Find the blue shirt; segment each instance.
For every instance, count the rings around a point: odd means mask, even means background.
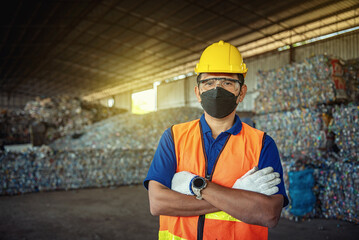
[[[176,172],[177,164],[174,143],[171,132],[171,128],[168,128],[164,133],[161,138],[150,167],[147,176],[144,181],[144,185],[148,190],[148,182],[151,180],[157,181],[171,189],[171,182],[173,177]],[[216,139],[213,138],[211,130],[205,119],[204,115],[201,115],[200,121],[202,128],[205,150],[208,161],[208,173],[211,173],[217,157],[226,141],[227,137],[230,135],[237,135],[242,129],[242,123],[239,117],[236,114],[234,125],[228,130],[219,134]],[[278,186],[279,190],[278,194],[282,194],[284,197],[284,206],[288,205],[288,198],[285,189],[283,178],[283,171],[277,147],[274,141],[270,136],[266,135],[259,159],[258,168],[262,169],[269,166],[273,167],[274,171],[280,173],[281,182]]]

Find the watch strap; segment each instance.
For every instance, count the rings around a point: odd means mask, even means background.
[[[201,191],[207,187],[207,182],[205,178],[198,176],[197,176],[193,178],[191,182],[192,182],[191,186],[191,190],[195,193],[193,194],[196,195],[196,199],[200,200],[204,199],[202,197]],[[193,182],[196,178],[200,178],[204,180],[204,185],[200,188],[193,187]]]

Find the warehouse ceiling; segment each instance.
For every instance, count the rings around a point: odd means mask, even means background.
[[[216,41],[223,40],[228,41],[239,48],[244,58],[275,50],[281,47],[345,29],[359,26],[359,0],[304,0],[300,1],[294,0],[279,1],[275,0],[228,1],[220,0],[131,0],[117,1],[113,0],[95,1],[76,0],[40,1],[25,0],[21,1],[1,1],[0,18],[1,57],[0,66],[0,94],[8,96],[15,95],[25,95],[46,97],[60,95],[80,96],[88,100],[94,100],[118,94],[127,91],[134,91],[152,86],[154,82],[173,78],[182,74],[191,74],[196,63],[205,47]]]

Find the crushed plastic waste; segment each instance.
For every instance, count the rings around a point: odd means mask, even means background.
[[[131,150],[113,149],[111,150],[89,149],[85,151],[54,151],[46,145],[41,147],[36,147],[29,151],[21,153],[9,152],[4,152],[1,154],[0,161],[1,166],[0,171],[0,191],[1,195],[13,195],[31,192],[44,191],[63,189],[73,189],[93,187],[104,187],[126,185],[139,184],[145,177],[154,153],[153,149]]]
[[[28,102],[24,109],[12,110],[2,110],[0,116],[0,139],[3,139],[4,144],[17,144],[33,142],[35,141],[35,145],[47,144],[60,137],[70,134],[81,132],[84,126],[90,125],[94,123],[125,111],[121,109],[111,108],[105,107],[99,104],[90,103],[76,98],[64,96],[49,98],[36,98],[36,100]]]
[[[327,103],[335,101],[344,101],[349,99],[347,93],[348,89],[345,77],[350,77],[344,74],[344,62],[338,59],[324,55],[319,55],[309,58],[302,62],[285,65],[283,67],[267,71],[259,71],[257,75],[257,90],[259,94],[255,102],[255,113],[266,113],[284,111],[288,111],[293,109],[302,107],[307,108],[311,108],[322,103]]]
[[[313,191],[316,198],[315,207],[304,215],[305,205],[301,206],[296,194],[291,191],[295,199],[282,213],[283,217],[293,219],[300,215],[304,218],[316,217],[341,219],[358,223],[359,219],[359,136],[358,131],[359,127],[358,80],[359,60],[352,60],[343,68],[339,60],[320,55],[310,58],[303,62],[290,65],[275,70],[259,72],[258,87],[263,90],[259,95],[256,107],[257,115],[253,118],[257,128],[266,132],[275,140],[281,157],[284,173],[284,179],[289,198],[291,186],[288,177],[301,171],[312,170],[315,181]],[[300,184],[293,181],[292,185],[296,186]]]
[[[199,118],[204,111],[197,108],[175,108],[142,115],[135,115],[127,113],[117,115],[84,128],[83,134],[66,136],[59,139],[49,146],[34,147],[29,150],[19,153],[4,151],[0,152],[0,195],[11,195],[31,192],[64,189],[74,189],[92,187],[103,187],[125,185],[140,184],[145,178],[159,140],[165,129],[176,123],[184,122]]]

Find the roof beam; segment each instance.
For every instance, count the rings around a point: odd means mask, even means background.
[[[98,5],[98,1],[93,1],[83,10],[81,14],[72,21],[71,22],[66,29],[64,29],[57,34],[59,37],[58,36],[59,42],[60,42],[66,38],[71,32],[72,31],[74,26],[76,26],[82,21],[84,17],[88,14]],[[25,77],[26,78],[32,77],[32,76],[36,75],[36,73],[52,59],[56,56],[51,56],[51,49],[45,49],[47,50],[43,52],[42,57],[43,60],[36,64],[36,68],[35,65],[32,69],[34,70],[28,72]],[[18,81],[20,82],[15,83],[13,87],[10,89],[8,89],[8,92],[12,92],[16,87],[18,85],[22,83],[24,81]],[[70,42],[67,46],[67,48],[70,44]],[[57,54],[58,56],[61,52]]]

